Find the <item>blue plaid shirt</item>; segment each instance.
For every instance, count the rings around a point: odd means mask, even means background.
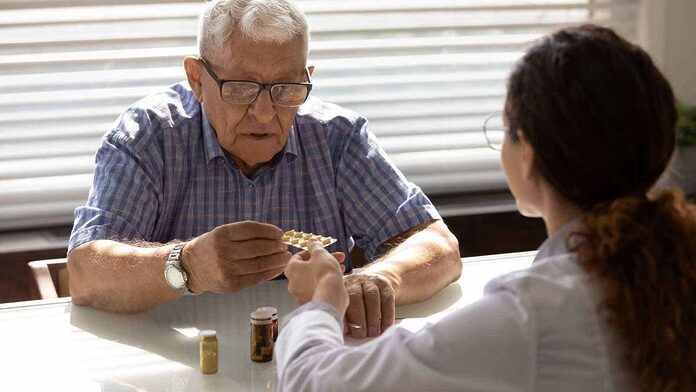
[[[98,239],[161,242],[195,237],[226,223],[249,220],[273,224],[284,230],[293,229],[330,236],[339,239],[328,250],[349,253],[355,243],[366,250],[366,257],[373,259],[380,251],[380,245],[400,233],[423,222],[440,218],[432,204],[417,186],[407,181],[378,145],[374,136],[368,132],[366,119],[346,109],[311,98],[299,110],[283,150],[266,166],[249,178],[245,177],[218,143],[215,132],[203,113],[202,107],[186,83],[179,83],[163,92],[142,99],[122,114],[111,131],[106,134],[96,155],[96,167],[92,186],[86,205],[76,209],[74,225],[68,251],[81,244]]]

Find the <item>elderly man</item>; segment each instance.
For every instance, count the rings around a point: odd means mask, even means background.
[[[312,66],[307,67],[308,29],[303,12],[287,0],[220,0],[209,3],[201,16],[198,44],[201,57],[188,57],[183,61],[189,84],[179,83],[160,93],[144,98],[125,111],[104,139],[98,151],[93,185],[86,205],[77,209],[69,250],[70,285],[74,303],[117,312],[139,312],[186,294],[234,292],[281,275],[291,255],[282,240],[283,230],[294,229],[338,238],[331,248],[351,271],[350,251],[356,243],[372,262],[359,273],[344,278],[351,299],[347,317],[354,337],[376,336],[394,322],[394,306],[425,300],[458,277],[461,270],[457,243],[425,195],[394,167],[367,129],[367,120],[350,111],[310,97]]]

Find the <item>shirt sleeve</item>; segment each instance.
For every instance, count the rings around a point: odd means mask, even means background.
[[[367,259],[373,259],[379,254],[381,245],[390,239],[407,230],[422,223],[441,218],[435,208],[420,188],[406,179],[378,144],[375,136],[368,131],[368,122],[363,118],[358,118],[338,162],[336,178],[338,199],[342,206],[347,233],[352,236],[358,246],[364,249]]]
[[[154,174],[158,171],[152,167],[157,153],[139,151],[131,133],[118,128],[105,136],[96,155],[96,163],[92,186],[86,204],[76,209],[73,229],[71,234],[68,252],[80,245],[87,242],[100,239],[127,240],[142,240],[149,237],[154,228],[160,203],[161,180]],[[130,123],[132,128],[144,126],[121,118],[121,127]],[[135,114],[130,117],[137,119],[139,115]]]
[[[357,347],[344,346],[341,326],[335,315],[323,308],[306,304],[291,315],[282,330],[276,346],[276,357],[278,368],[279,391],[422,391],[426,390],[449,391],[533,391],[534,359],[534,336],[532,322],[525,309],[511,292],[498,292],[455,312],[415,333],[396,326],[389,329],[382,336]]]

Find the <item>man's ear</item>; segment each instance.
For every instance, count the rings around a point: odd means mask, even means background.
[[[523,178],[528,179],[533,179],[536,173],[535,170],[535,152],[528,138],[525,133],[521,130],[517,130],[516,133],[517,137],[522,149],[521,164]]]
[[[313,76],[315,70],[315,66],[314,65],[310,65],[306,68],[308,68],[308,70],[310,77]]]
[[[202,102],[203,97],[202,92],[202,87],[201,76],[202,74],[201,67],[197,58],[192,56],[188,56],[184,58],[183,64],[187,76],[188,82],[198,101]]]

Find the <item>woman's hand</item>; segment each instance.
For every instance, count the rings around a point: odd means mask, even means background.
[[[340,316],[344,315],[348,302],[348,295],[345,288],[342,275],[344,267],[341,263],[345,258],[345,254],[338,252],[330,254],[322,247],[318,241],[311,239],[307,250],[294,255],[290,260],[285,270],[285,274],[289,281],[288,290],[296,299],[300,305],[310,301],[322,301],[335,307]]]

